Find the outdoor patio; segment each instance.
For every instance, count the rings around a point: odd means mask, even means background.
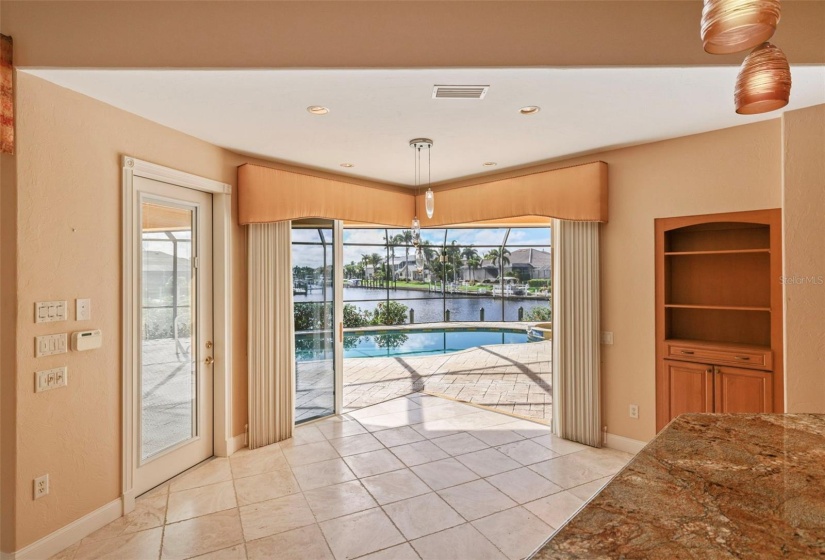
[[[415,392],[425,392],[490,408],[494,410],[549,424],[551,420],[551,341],[537,343],[484,346],[454,353],[416,357],[348,358],[344,360],[344,413]],[[319,410],[330,406],[330,387],[321,387],[329,376],[325,362],[318,362],[320,367],[316,379],[307,363],[303,364],[299,374],[296,407],[296,420],[316,415]]]

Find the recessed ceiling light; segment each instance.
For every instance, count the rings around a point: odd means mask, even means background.
[[[344,162],[346,163],[341,163],[340,166],[346,168],[353,168],[355,165],[352,163]]]
[[[488,162],[484,162],[483,165],[484,166],[490,167],[498,165],[497,164],[497,162],[494,162],[490,161]]]
[[[326,107],[312,105],[314,106],[311,106],[307,107],[307,111],[312,114],[317,115],[325,115],[329,113],[329,109]]]
[[[537,113],[542,109],[538,106],[525,106],[520,109],[519,112],[524,115],[532,115]]]

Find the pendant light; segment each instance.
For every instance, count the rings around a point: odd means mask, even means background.
[[[416,138],[409,142],[410,147],[414,148],[414,161],[415,183],[416,190],[415,197],[415,211],[412,226],[413,244],[415,248],[415,254],[416,268],[419,273],[423,272],[426,262],[421,243],[420,221],[417,214],[417,205],[419,192],[419,188],[421,181],[421,149],[427,149],[428,159],[428,189],[425,195],[425,209],[428,218],[432,218],[434,211],[434,194],[430,187],[430,166],[431,162],[430,153],[430,149],[434,143],[431,139],[423,138]]]
[[[791,76],[789,64],[783,52],[778,47],[766,42],[761,45],[748,55],[743,62],[737,78],[734,97],[737,114],[759,114],[779,109],[787,105],[789,101],[791,86]]]
[[[704,0],[701,25],[701,34],[704,50],[711,54],[731,54],[751,49],[770,39],[773,35],[780,19],[780,0]]]

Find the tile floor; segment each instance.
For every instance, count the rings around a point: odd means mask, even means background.
[[[215,560],[256,559],[472,560],[525,558],[626,464],[631,455],[611,450],[590,448],[551,436],[547,426],[438,397],[418,393],[297,428],[292,439],[252,451],[242,449],[230,458],[214,458],[139,498],[135,511],[103,528],[55,556],[56,560],[118,559],[157,560],[197,558]]]

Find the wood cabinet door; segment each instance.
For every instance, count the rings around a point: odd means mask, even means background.
[[[708,365],[667,360],[663,360],[668,389],[668,398],[669,420],[683,413],[697,413],[714,412],[713,381],[713,367]]]
[[[772,374],[763,372],[731,367],[715,367],[715,411],[725,413],[768,413],[773,412]]]

